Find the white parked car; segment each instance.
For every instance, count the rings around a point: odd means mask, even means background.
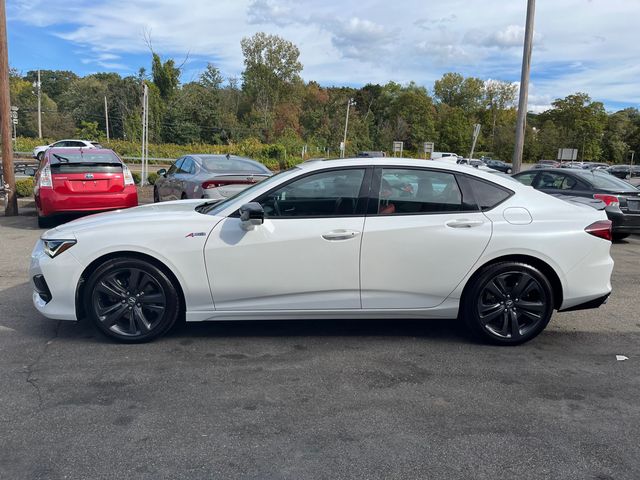
[[[47,231],[32,252],[30,272],[35,307],[48,318],[68,320],[88,318],[106,335],[125,342],[143,342],[164,334],[183,315],[187,321],[326,318],[463,318],[475,335],[497,344],[517,344],[532,339],[545,328],[553,312],[596,307],[605,302],[611,290],[610,278],[614,264],[610,256],[611,223],[603,211],[564,202],[507,178],[451,163],[389,158],[359,159],[308,162],[256,184],[224,201],[188,200],[160,203],[86,217]]]
[[[97,142],[93,142],[84,140],[70,139],[64,139],[66,140],[61,140],[48,145],[40,146],[35,147],[32,153],[33,158],[37,158],[40,162],[44,156],[45,151],[50,148],[85,148],[89,149],[96,148],[104,148]]]

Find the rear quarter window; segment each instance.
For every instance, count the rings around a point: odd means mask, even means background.
[[[510,197],[513,193],[513,191],[499,185],[473,177],[465,176],[464,180],[468,186],[472,191],[475,198],[481,210],[484,211],[491,210]]]

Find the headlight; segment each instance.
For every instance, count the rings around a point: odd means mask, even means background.
[[[44,248],[45,253],[52,258],[60,254],[70,248],[78,242],[75,240],[43,240]]]

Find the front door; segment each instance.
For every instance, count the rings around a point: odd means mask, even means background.
[[[265,209],[265,223],[250,231],[243,231],[237,214],[233,214],[218,224],[210,235],[205,248],[205,259],[216,310],[311,310],[360,309],[359,258],[366,198],[362,194],[368,185],[366,168],[348,168],[315,172],[278,187],[256,199]]]
[[[376,170],[376,180],[372,187],[377,189],[377,205],[366,219],[362,244],[361,259],[362,307],[366,309],[415,309],[435,307],[443,302],[470,270],[489,242],[492,228],[491,223],[479,209],[476,203],[464,198],[453,173],[423,169],[383,168]]]

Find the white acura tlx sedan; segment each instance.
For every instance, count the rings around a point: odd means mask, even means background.
[[[603,211],[562,201],[506,178],[451,163],[408,159],[370,158],[307,162],[257,184],[224,201],[187,200],[148,205],[86,217],[45,232],[32,251],[30,272],[35,307],[46,317],[65,320],[89,319],[106,335],[124,342],[145,342],[166,333],[180,317],[190,321],[277,319],[413,318],[462,318],[477,337],[498,344],[518,344],[534,338],[546,327],[553,312],[599,307],[610,295],[613,261],[610,255],[611,224]]]

